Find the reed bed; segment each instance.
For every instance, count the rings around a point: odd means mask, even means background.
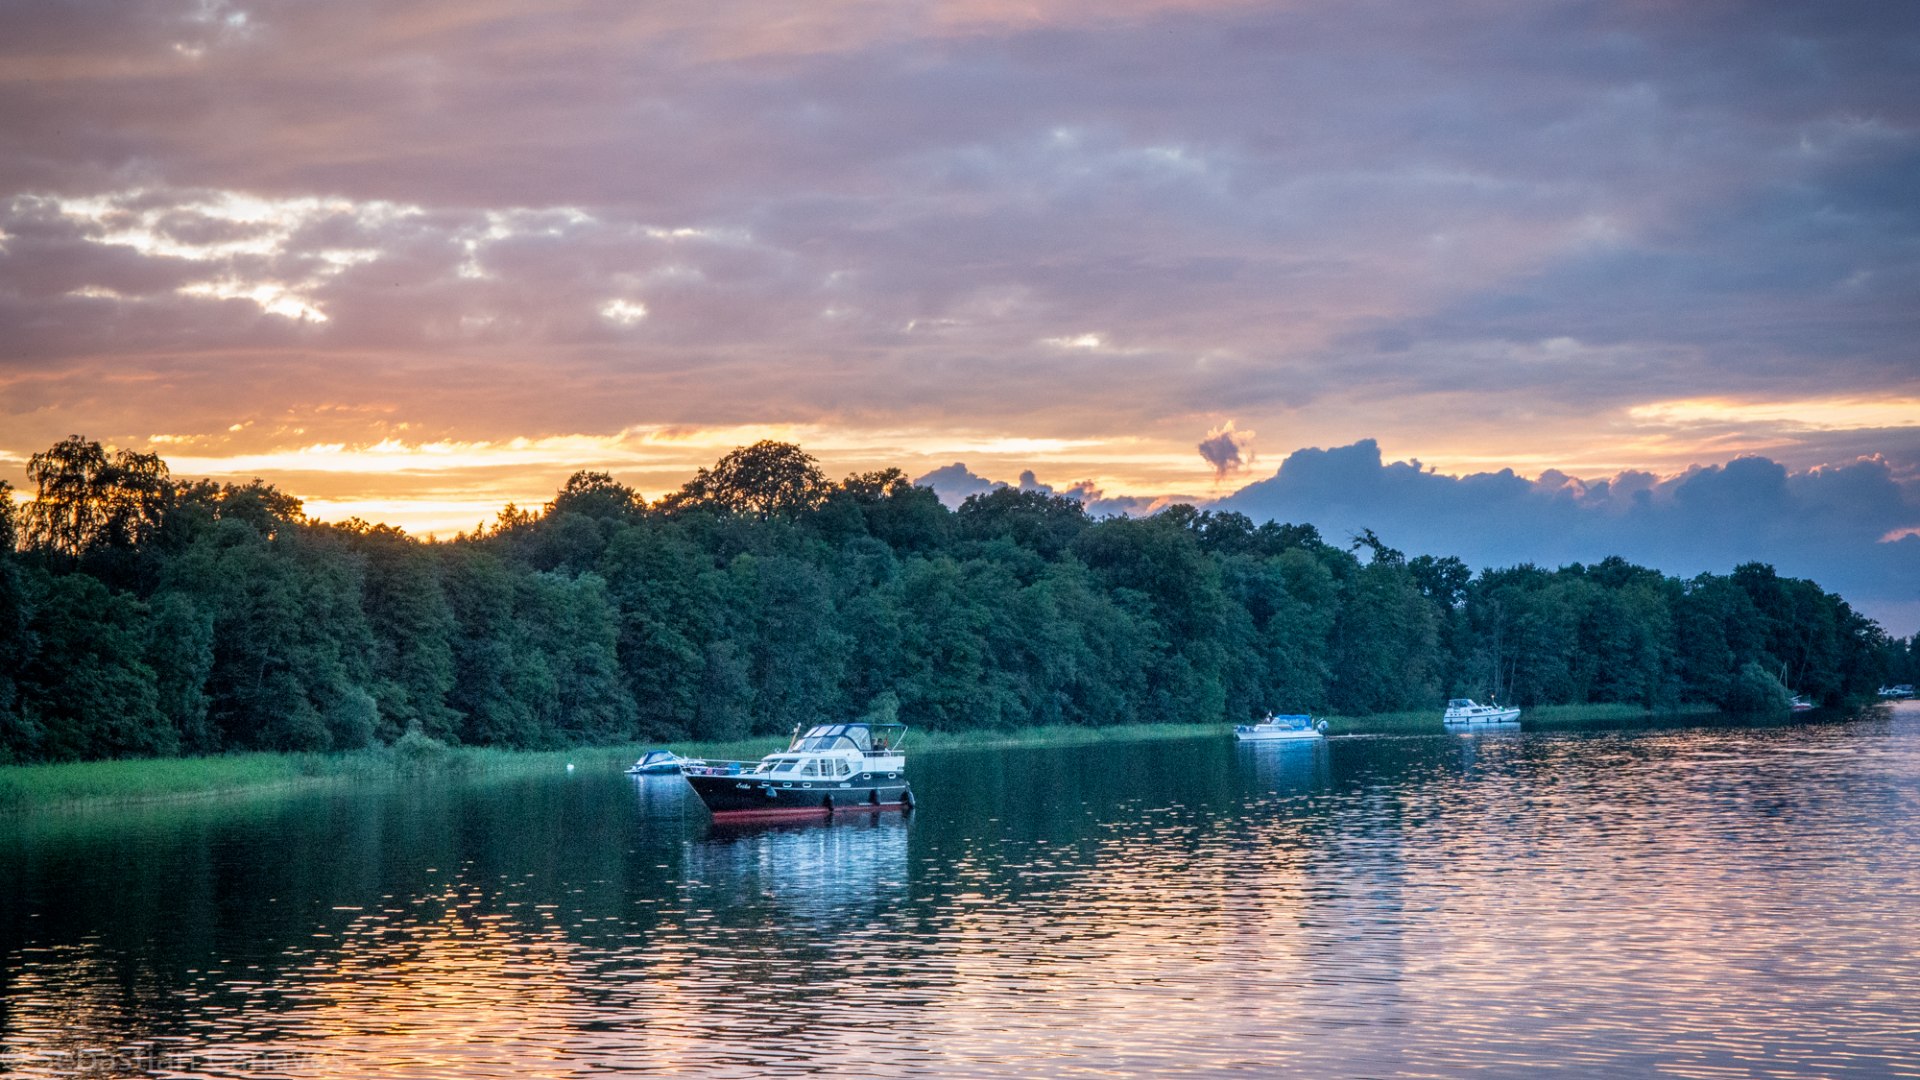
[[[449,745],[411,733],[392,744],[344,753],[251,753],[198,757],[102,761],[0,767],[0,813],[35,811],[66,806],[145,803],[428,775],[507,777],[576,769],[605,770],[621,767],[659,744],[624,744],[527,751]],[[1232,725],[1162,723],[1105,727],[1064,725],[954,732],[915,730],[906,749],[922,752],[984,747],[1044,748],[1117,741],[1143,741],[1224,736]],[[1703,720],[1718,714],[1708,706],[1655,712],[1630,704],[1547,706],[1527,709],[1522,718],[1523,729],[1581,730]],[[1330,735],[1380,734],[1421,735],[1442,733],[1438,709],[1356,716],[1327,716]],[[673,742],[665,745],[686,757],[750,761],[785,746],[784,737],[762,737],[724,742]]]

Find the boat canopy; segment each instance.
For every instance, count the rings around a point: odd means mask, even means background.
[[[863,753],[897,748],[907,729],[905,724],[883,724],[848,723],[815,726],[796,739],[788,751],[820,751],[851,748]]]
[[[1448,703],[1448,708],[1468,708],[1475,707],[1476,703],[1471,699],[1450,699]]]
[[[1310,723],[1311,717],[1307,714],[1270,714],[1266,722],[1274,724],[1300,726]]]
[[[655,750],[647,752],[638,762],[643,765],[672,760],[677,760],[677,756],[672,751],[664,750]]]

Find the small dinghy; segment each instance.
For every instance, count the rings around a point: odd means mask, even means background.
[[[655,750],[647,753],[625,770],[627,775],[664,775],[679,774],[685,764],[700,764],[696,759],[684,759],[669,750]]]

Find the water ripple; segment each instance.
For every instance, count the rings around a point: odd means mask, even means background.
[[[606,1073],[1059,1077],[1276,1075],[1805,1077],[1920,1075],[1920,960],[1911,944],[1920,886],[1920,706],[1837,724],[1560,735],[1334,740],[1321,747],[1239,747],[1203,740],[1045,751],[952,752],[915,761],[919,813],[770,828],[717,828],[675,783],[612,777],[456,784],[124,815],[105,825],[23,826],[0,847],[10,888],[1,908],[0,1069],[17,1075],[568,1077]]]

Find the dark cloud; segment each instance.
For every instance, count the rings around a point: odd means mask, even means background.
[[[1213,469],[1216,479],[1221,479],[1246,467],[1253,459],[1249,449],[1254,436],[1253,432],[1236,431],[1230,419],[1224,424],[1209,431],[1207,436],[1197,446],[1198,451]]]
[[[1903,635],[1920,629],[1920,537],[1887,539],[1920,526],[1920,478],[1901,479],[1878,458],[1797,473],[1762,457],[1744,457],[1663,480],[1637,471],[1585,482],[1554,471],[1530,481],[1508,470],[1457,477],[1437,473],[1414,461],[1385,462],[1375,441],[1292,453],[1273,477],[1248,485],[1218,505],[1263,519],[1313,523],[1336,544],[1369,527],[1389,543],[1413,553],[1456,554],[1478,567],[1596,561],[1614,554],[1679,575],[1729,571],[1742,561],[1765,560],[1789,575],[1812,578]]]

